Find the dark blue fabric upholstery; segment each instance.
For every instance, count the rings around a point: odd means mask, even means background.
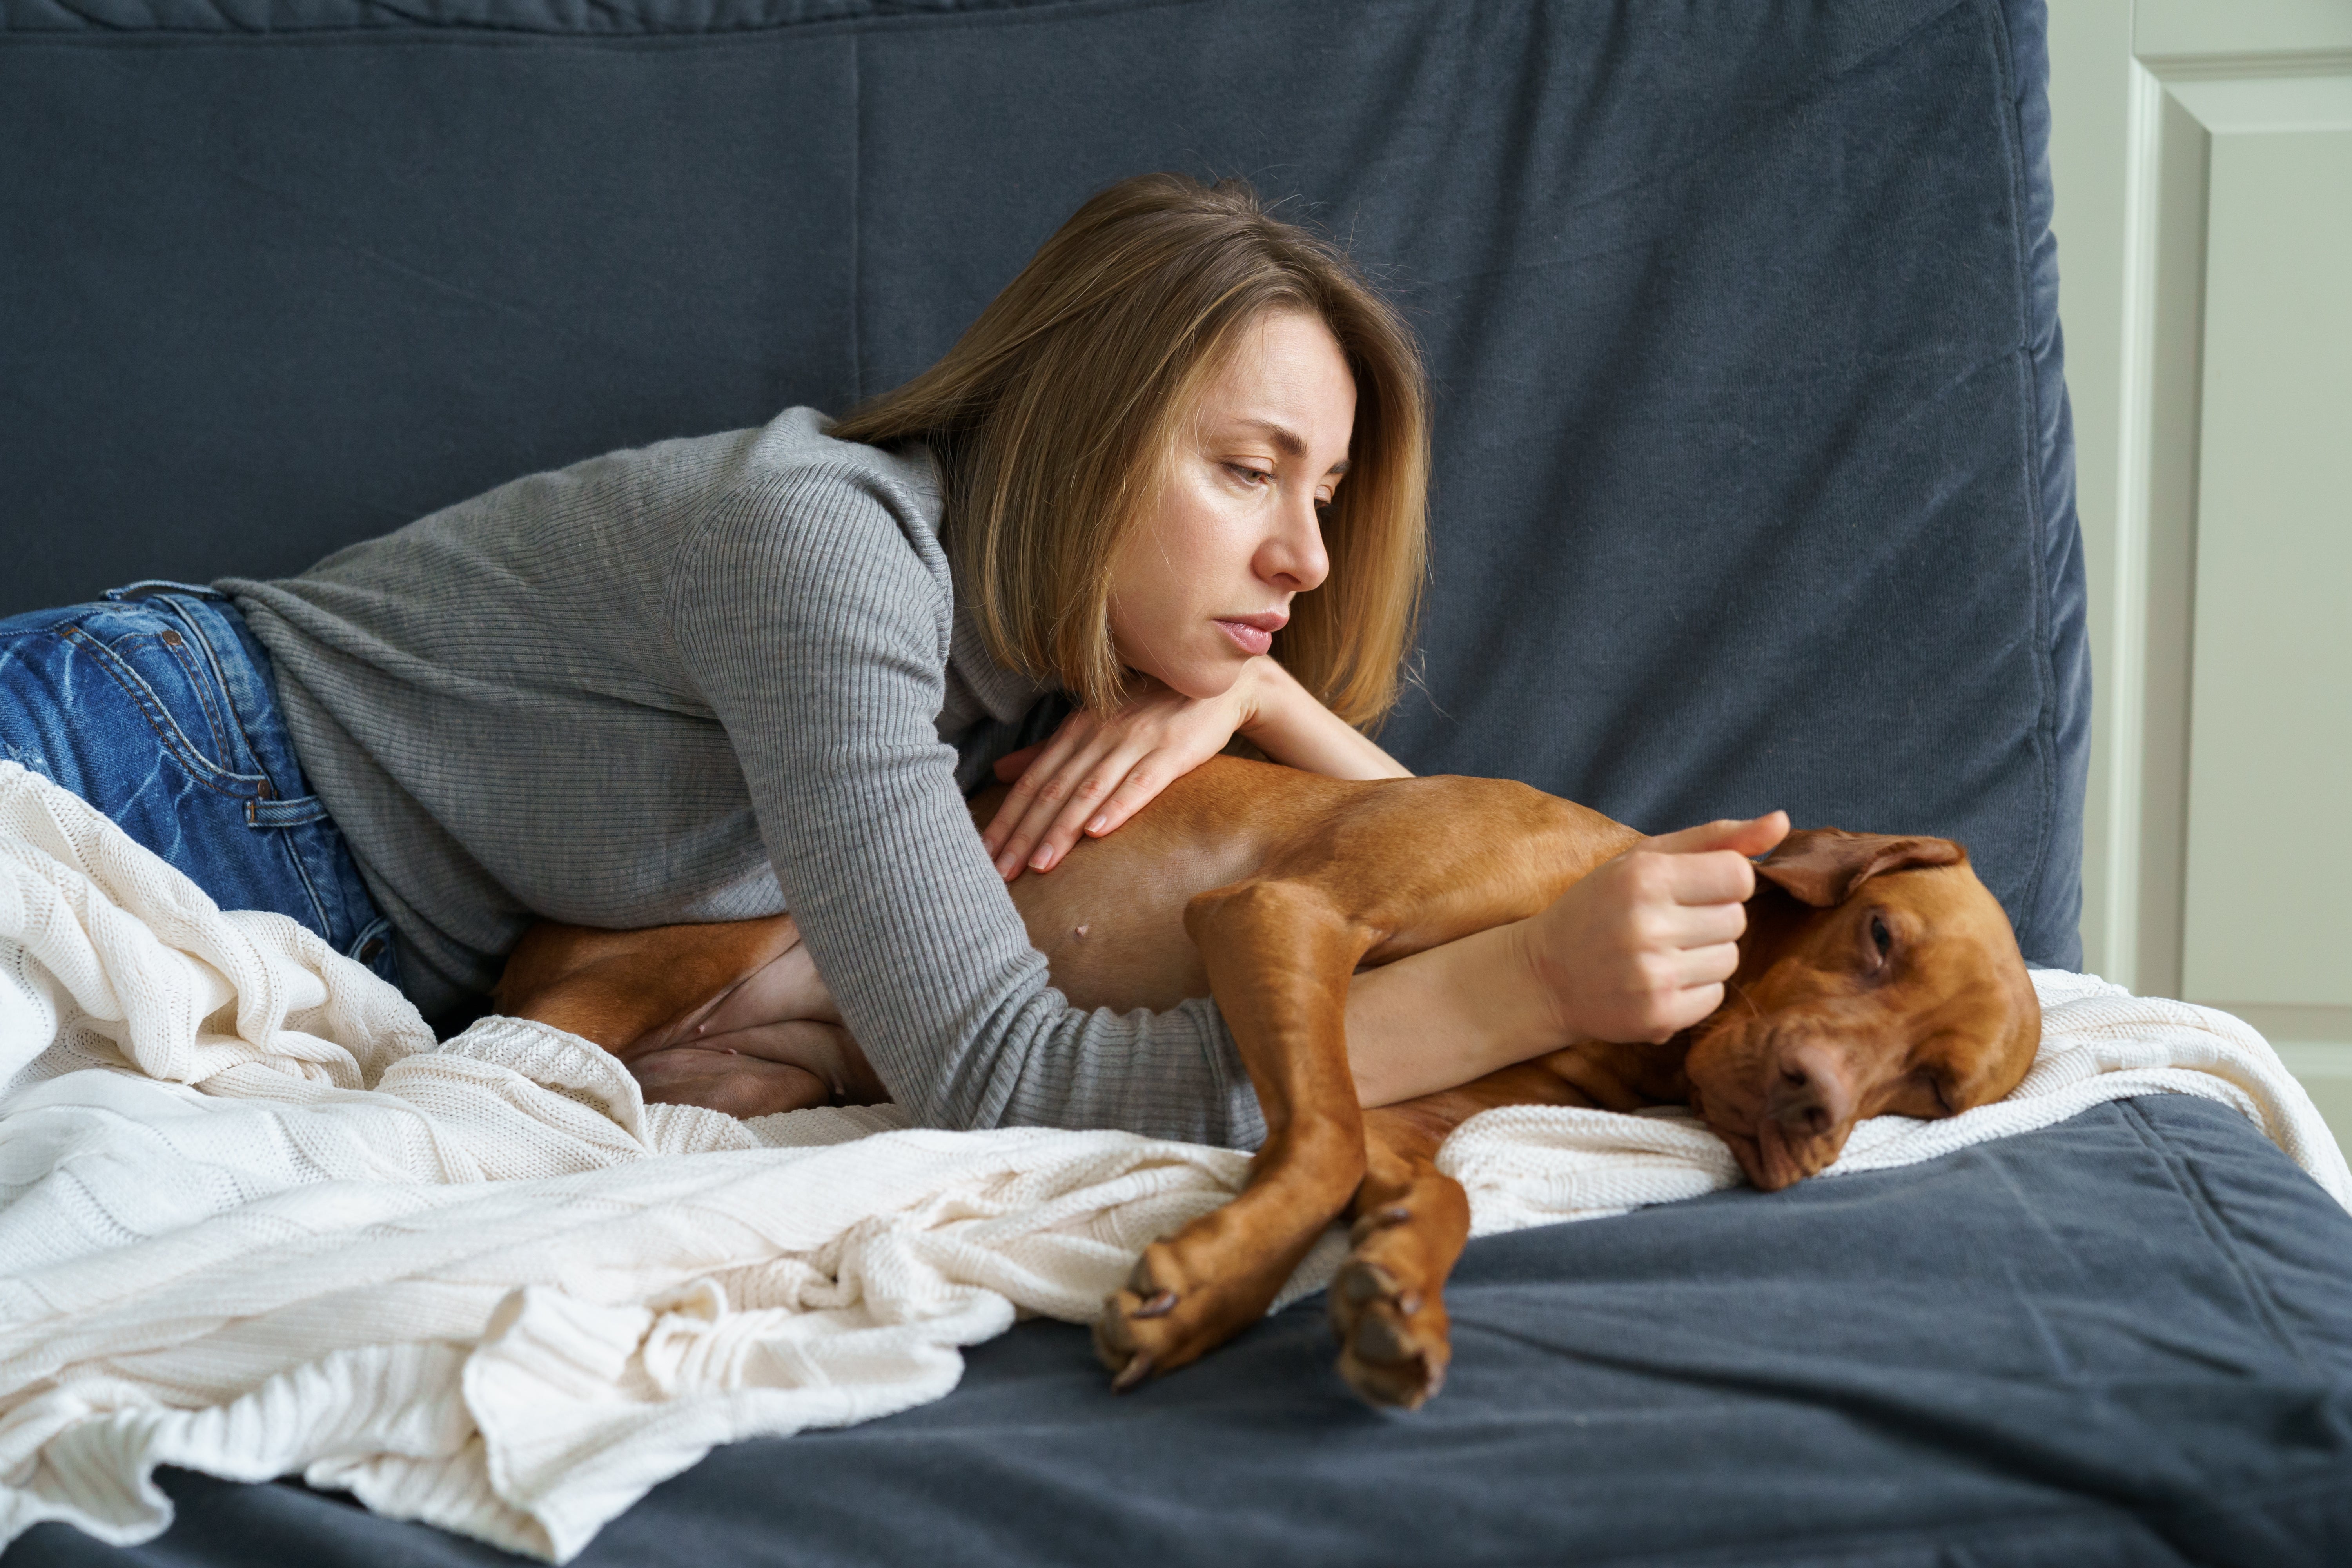
[[[1651,830],[1784,805],[1801,824],[1943,833],[1966,841],[2036,962],[2074,963],[2088,687],[2050,235],[2041,13],[2029,0],[1706,0],[1669,8],[1621,0],[37,0],[0,13],[0,270],[4,615],[142,577],[280,573],[511,476],[629,443],[754,423],[799,400],[838,409],[936,356],[1084,195],[1148,167],[1246,174],[1344,237],[1423,334],[1437,387],[1435,557],[1417,687],[1384,737],[1413,768],[1519,777]]]
[[[1204,1363],[1122,1398],[1108,1394],[1081,1329],[1035,1322],[972,1352],[963,1385],[945,1401],[856,1428],[721,1448],[614,1522],[577,1562],[584,1568],[661,1568],[702,1563],[1044,1565],[1640,1563],[1645,1568],[1835,1563],[1841,1568],[2323,1568],[2352,1560],[2352,1316],[2344,1306],[2352,1220],[2233,1112],[2210,1102],[2159,1096],[2102,1107],[2056,1129],[1895,1172],[1813,1182],[1771,1196],[1743,1189],[1621,1218],[1520,1232],[1473,1244],[1450,1291],[1457,1356],[1446,1392],[1412,1417],[1370,1413],[1337,1379],[1319,1297],[1272,1319]],[[157,1545],[117,1555],[59,1526],[41,1526],[8,1556],[48,1568],[94,1563],[446,1564],[511,1560],[478,1544],[383,1521],[294,1486],[247,1487],[172,1475],[182,1518]]]

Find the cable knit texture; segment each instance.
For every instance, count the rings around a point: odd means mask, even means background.
[[[224,581],[276,661],[280,697],[301,760],[398,935],[404,987],[430,1018],[475,1003],[534,918],[616,929],[793,912],[851,1026],[897,1100],[929,1125],[1098,1127],[1253,1148],[1264,1136],[1255,1096],[1213,1003],[1199,999],[1163,1014],[1075,1010],[1055,991],[963,805],[1047,689],[994,664],[956,605],[929,458],[831,440],[817,412],[795,408],[763,427],[626,451],[521,479],[333,555],[298,579]]]
[[[858,1422],[943,1396],[961,1377],[961,1348],[1005,1331],[1020,1310],[1085,1322],[1147,1242],[1226,1201],[1246,1176],[1240,1152],[1108,1131],[908,1129],[896,1107],[803,1111],[745,1123],[695,1108],[647,1106],[611,1056],[548,1026],[492,1016],[441,1047],[399,994],[282,915],[221,912],[188,880],[68,792],[0,763],[0,1544],[50,1519],[121,1545],[152,1539],[172,1519],[152,1468],[168,1462],[240,1480],[289,1474],[354,1493],[371,1508],[561,1562],[648,1489],[722,1442]],[[2046,1031],[2032,1073],[2010,1100],[1943,1121],[1868,1121],[1822,1179],[1912,1163],[2055,1122],[2108,1099],[2164,1091],[2214,1098],[2249,1117],[2339,1202],[2352,1207],[2352,1177],[2315,1109],[2259,1035],[2224,1013],[2129,995],[2090,976],[2037,972]],[[1469,1192],[1477,1232],[1626,1212],[1737,1184],[1727,1147],[1690,1116],[1519,1107],[1474,1117],[1439,1156]],[[1282,1302],[1325,1284],[1347,1248],[1334,1226],[1292,1277]]]

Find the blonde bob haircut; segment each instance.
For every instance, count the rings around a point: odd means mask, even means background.
[[[1426,562],[1427,397],[1420,358],[1407,327],[1330,242],[1271,215],[1247,184],[1156,173],[1128,179],[1093,196],[1051,237],[940,361],[908,383],[856,408],[830,430],[834,437],[876,445],[927,444],[940,465],[945,493],[944,537],[964,596],[992,656],[1037,679],[1057,679],[1086,708],[1108,713],[1131,695],[1132,675],[1119,664],[1109,628],[1110,568],[1122,542],[1148,513],[1202,399],[1248,325],[1270,312],[1299,310],[1321,319],[1342,349],[1359,391],[1349,474],[1322,519],[1330,574],[1316,592],[1299,595],[1271,651],[1292,675],[1350,725],[1371,727],[1394,705],[1402,660],[1412,640]]]

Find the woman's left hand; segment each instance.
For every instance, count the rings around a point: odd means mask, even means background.
[[[995,763],[997,778],[1013,782],[1013,788],[982,837],[999,872],[1010,883],[1024,868],[1043,872],[1058,864],[1081,836],[1100,837],[1115,830],[1174,780],[1215,754],[1253,718],[1260,659],[1252,659],[1230,690],[1217,698],[1192,700],[1151,680],[1142,695],[1108,718],[1083,710],[1072,713],[1046,742],[1011,753]]]

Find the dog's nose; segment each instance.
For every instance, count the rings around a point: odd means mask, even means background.
[[[1832,1053],[1817,1045],[1801,1044],[1781,1049],[1772,1084],[1766,1096],[1765,1112],[1792,1137],[1817,1138],[1849,1121],[1853,1104],[1853,1092]]]

